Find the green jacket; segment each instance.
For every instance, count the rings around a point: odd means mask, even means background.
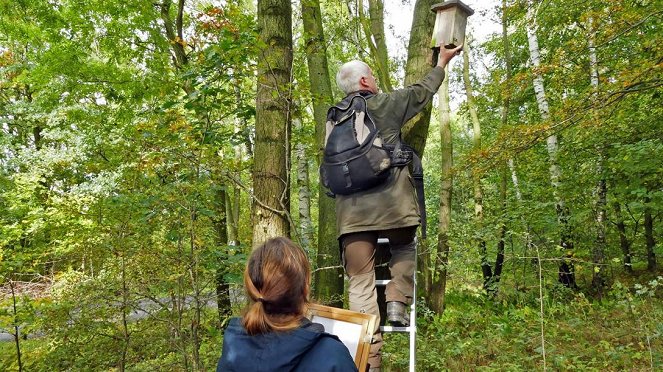
[[[420,217],[413,180],[407,167],[400,167],[391,169],[391,174],[386,182],[374,188],[349,195],[336,195],[336,211],[338,234],[339,236],[349,233],[369,231],[378,231],[419,225]],[[378,129],[385,144],[394,144],[398,142],[401,129],[405,123],[425,108],[439,88],[444,78],[444,70],[439,67],[435,67],[419,82],[405,88],[388,93],[379,93],[367,99],[367,109]]]

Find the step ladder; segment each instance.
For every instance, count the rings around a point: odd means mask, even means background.
[[[380,326],[381,333],[385,333],[400,332],[409,333],[409,371],[414,372],[416,359],[415,355],[416,347],[416,277],[417,257],[415,254],[415,271],[413,280],[414,286],[412,302],[410,309],[410,317],[409,326],[405,327],[397,327],[385,325]],[[380,238],[378,241],[378,251],[385,251],[389,252],[389,240],[386,238]],[[380,288],[384,289],[391,280],[385,279],[377,279],[378,271],[376,267],[376,289]],[[386,324],[386,309],[386,303],[382,304],[379,304],[382,322]],[[378,300],[382,298],[385,298],[379,295]]]

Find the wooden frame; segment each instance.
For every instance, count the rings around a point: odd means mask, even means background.
[[[310,304],[307,313],[307,318],[313,322],[322,324],[325,328],[326,332],[337,336],[349,350],[359,371],[365,371],[366,369],[372,336],[377,322],[377,316],[338,308],[315,304]]]

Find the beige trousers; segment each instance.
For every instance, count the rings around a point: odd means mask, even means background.
[[[380,316],[377,301],[377,294],[375,286],[375,255],[378,237],[389,238],[391,257],[389,264],[391,279],[385,290],[386,301],[398,301],[409,304],[413,295],[413,277],[415,269],[416,244],[414,240],[417,226],[381,231],[362,232],[345,234],[340,239],[343,250],[343,261],[346,273],[349,277],[349,306],[350,310],[371,314],[375,314],[379,318],[373,333],[373,339],[369,355],[369,367],[381,367],[381,359],[382,336],[379,330],[379,320]]]

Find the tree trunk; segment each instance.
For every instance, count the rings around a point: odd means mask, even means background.
[[[330,81],[326,51],[326,43],[322,26],[322,18],[319,0],[303,0],[301,4],[306,52],[315,124],[316,145],[318,150],[316,156],[317,164],[320,165],[324,143],[326,115],[327,108],[334,100]],[[326,195],[324,187],[319,183],[318,192],[318,239],[316,263],[317,268],[315,272],[313,296],[319,301],[341,307],[344,289],[343,276],[338,245],[336,238],[336,224],[334,200]]]
[[[238,225],[240,206],[240,188],[228,186],[227,189],[224,202],[225,206],[224,210],[224,214],[226,221],[225,223],[227,227],[227,238],[226,240],[228,245],[236,246],[240,246],[239,235],[239,229]]]
[[[596,222],[597,232],[595,244],[592,253],[592,258],[594,266],[592,284],[592,286],[600,299],[603,295],[603,291],[605,286],[605,280],[603,270],[605,263],[605,254],[606,242],[605,229],[606,215],[607,193],[607,187],[603,169],[604,167],[605,150],[603,144],[597,144],[597,151],[598,156],[597,163],[597,173],[599,178],[596,191],[597,198],[596,203]],[[594,44],[594,39],[595,35],[594,30],[593,19],[590,18],[588,24],[589,35],[588,39],[588,43],[590,67],[590,81],[593,92],[593,101],[597,103],[599,84],[599,77],[597,56]],[[593,119],[596,121],[600,120],[597,112],[593,110]]]
[[[430,10],[432,5],[439,2],[438,0],[417,0],[415,4],[408,47],[408,55],[405,70],[404,86],[407,86],[417,82],[431,69],[431,54],[430,42],[434,26],[435,16]],[[402,129],[402,137],[405,143],[409,144],[414,149],[417,154],[423,155],[429,130],[432,103],[408,122]]]
[[[290,149],[291,117],[292,39],[291,1],[283,0],[258,0],[257,24],[259,31],[259,43],[268,46],[260,51],[257,66],[256,126],[256,134],[253,173],[253,247],[257,246],[273,236],[290,236],[289,209],[289,180],[288,176]]]
[[[188,57],[185,51],[182,31],[183,27],[183,20],[184,0],[178,0],[177,18],[174,25],[170,15],[170,7],[172,3],[172,0],[165,0],[160,4],[161,18],[164,23],[165,33],[173,52],[173,60],[176,68],[181,69],[188,63]],[[190,87],[187,83],[185,87],[185,91],[189,92]]]
[[[617,228],[620,239],[620,247],[623,253],[624,269],[629,273],[633,273],[633,269],[631,261],[630,243],[627,237],[626,232],[625,223],[622,214],[621,210],[621,206],[619,202],[614,202],[613,206],[615,211],[615,215],[616,223]]]
[[[373,39],[375,43],[375,53],[374,58],[378,68],[378,73],[380,88],[385,92],[391,92],[393,89],[390,78],[388,51],[385,40],[384,23],[384,5],[382,0],[369,0],[370,35]]]
[[[501,165],[500,174],[499,197],[501,211],[499,240],[497,244],[497,252],[493,275],[494,280],[497,284],[500,280],[504,261],[505,242],[507,230],[507,226],[506,222],[507,216],[507,193],[508,171],[507,162]],[[505,62],[506,81],[508,86],[511,79],[511,60],[507,28],[506,7],[507,9],[506,0],[502,0],[502,38]],[[501,115],[501,124],[502,128],[507,128],[510,102],[510,91],[504,94]]]
[[[431,0],[417,0],[414,7],[413,16],[408,47],[408,54],[405,69],[404,85],[408,86],[422,79],[431,68],[430,63],[432,53],[430,47],[430,39],[434,26],[435,15],[430,11],[430,7],[438,1]],[[402,140],[411,146],[418,155],[423,155],[428,135],[432,107],[432,103],[408,122],[402,129]],[[429,245],[422,241],[419,248],[418,261],[421,274],[418,283],[424,283],[425,293],[430,293],[431,280],[436,269],[432,265],[430,253],[420,248]]]
[[[12,298],[12,302],[13,318],[12,320],[14,331],[13,335],[15,346],[18,366],[19,372],[23,372],[22,355],[20,340],[20,330],[19,325],[17,322],[18,316],[18,312],[14,282],[14,281],[10,279],[9,282]]]
[[[297,168],[298,204],[300,226],[299,237],[301,247],[307,252],[310,252],[313,236],[313,230],[310,210],[311,198],[308,163],[305,143],[299,142],[295,147],[295,153]],[[300,138],[304,138],[302,131],[302,123],[300,117],[293,118],[294,129],[300,134]]]
[[[126,258],[122,253],[120,258],[121,262],[121,270],[122,292],[122,306],[121,310],[122,312],[121,316],[122,320],[122,340],[123,342],[119,368],[120,371],[124,372],[126,368],[126,358],[128,351],[130,339],[130,333],[128,327],[129,299],[129,292],[127,284],[126,265]]]
[[[430,287],[430,305],[431,309],[439,314],[443,313],[444,307],[449,251],[450,251],[449,240],[449,232],[451,220],[451,204],[453,181],[453,176],[451,170],[453,163],[453,157],[450,110],[449,103],[449,80],[447,75],[445,78],[438,92],[440,103],[439,109],[440,121],[441,154],[440,158],[441,166],[440,197],[440,204],[437,251],[433,263]]]
[[[645,197],[644,204],[645,204],[644,215],[644,224],[646,244],[647,262],[647,267],[651,272],[655,271],[657,265],[654,250],[656,243],[654,238],[652,213],[651,206],[651,201],[650,197]]]
[[[560,265],[559,276],[560,282],[569,287],[576,287],[573,262],[569,259],[572,255],[573,243],[572,245],[570,230],[568,224],[568,212],[559,190],[561,174],[558,163],[558,140],[556,135],[553,134],[547,137],[547,150],[549,158],[549,169],[553,195],[556,205],[556,213],[561,232],[560,244],[566,251],[566,256]],[[536,99],[541,119],[545,122],[550,121],[550,116],[549,107],[545,91],[544,80],[540,68],[540,57],[539,46],[536,32],[535,13],[536,7],[530,4],[528,8],[527,21],[527,29],[530,59],[534,76],[533,82]]]
[[[229,243],[228,226],[228,221],[230,207],[230,199],[225,186],[219,183],[219,189],[215,195],[216,217],[213,221],[216,232],[216,241],[218,249],[223,250],[227,255]],[[222,324],[223,320],[231,314],[230,286],[225,277],[227,273],[226,258],[224,254],[220,254],[221,258],[217,263],[215,275],[215,285],[217,308],[219,319],[219,324]]]
[[[484,289],[488,292],[492,292],[495,290],[490,287],[492,280],[492,268],[487,256],[487,249],[485,240],[483,238],[483,194],[481,184],[481,178],[475,166],[472,170],[472,177],[474,197],[474,204],[475,228],[478,233],[478,237],[476,243],[479,249],[484,285]],[[475,154],[481,151],[481,134],[480,125],[473,97],[473,92],[470,79],[469,66],[469,40],[467,40],[463,49],[463,77],[466,93],[466,98],[473,126],[472,149]]]
[[[236,246],[240,246],[239,228],[241,197],[240,188],[232,183],[228,183],[228,188],[226,189],[225,206],[225,213],[227,229],[227,241],[228,245]],[[252,157],[251,143],[248,135],[246,135],[244,146],[234,146],[234,164],[237,169],[241,169],[241,165],[243,161],[244,153],[245,149],[248,156]],[[235,134],[245,133],[248,125],[246,118],[242,118],[236,117],[234,130]],[[234,84],[235,96],[235,102],[239,107],[242,102],[242,97],[239,82]]]

